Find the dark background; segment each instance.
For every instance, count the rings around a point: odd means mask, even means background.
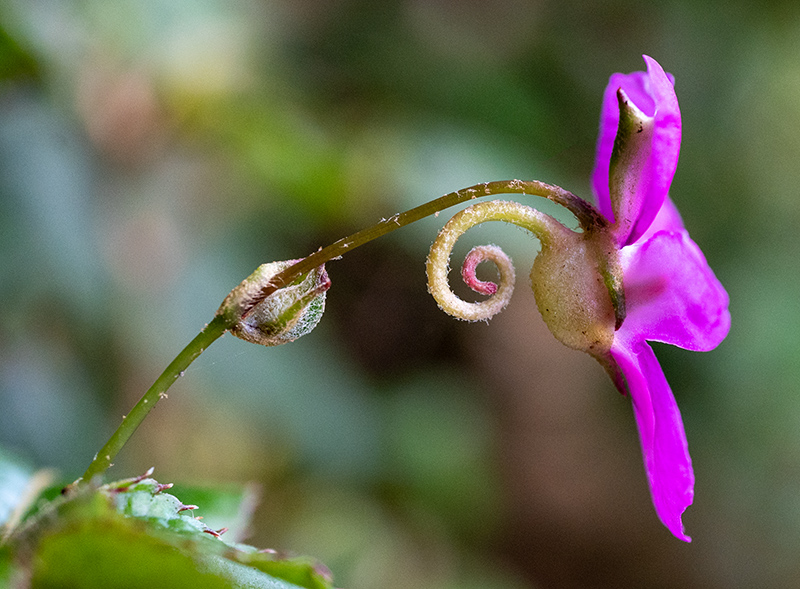
[[[333,286],[318,330],[288,347],[266,349],[225,336],[193,365],[122,453],[112,473],[124,478],[154,466],[159,480],[183,482],[259,481],[263,493],[251,543],[313,554],[332,568],[338,585],[352,589],[588,587],[717,588],[794,587],[800,577],[800,272],[800,10],[794,2],[434,0],[286,0],[226,2],[221,0],[0,0],[0,444],[41,466],[56,466],[67,481],[78,477],[130,407],[178,351],[210,318],[228,291],[262,262],[299,257],[389,215],[476,182],[516,178],[544,180],[588,198],[601,95],[610,74],[643,69],[642,52],[652,56],[675,75],[684,128],[681,158],[671,194],[692,234],[731,296],[732,331],[721,347],[707,355],[655,346],[682,410],[697,477],[696,499],[683,518],[693,543],[673,539],[652,510],[631,409],[592,358],[562,347],[544,328],[524,280],[538,245],[519,231],[491,224],[472,231],[465,243],[498,242],[513,255],[520,279],[512,305],[488,324],[463,324],[439,312],[425,287],[424,256],[448,213],[392,234],[328,266]]]

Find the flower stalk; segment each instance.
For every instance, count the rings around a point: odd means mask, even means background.
[[[82,477],[74,483],[89,482],[96,477],[102,475],[113,463],[116,456],[160,399],[166,397],[166,392],[196,358],[231,327],[231,322],[218,314],[175,358],[130,411],[105,445],[98,452]]]
[[[368,228],[341,239],[301,260],[296,264],[275,275],[269,284],[263,288],[260,294],[252,299],[253,306],[279,289],[284,287],[315,268],[377,238],[446,209],[481,197],[508,194],[520,194],[543,197],[563,206],[573,213],[584,230],[594,226],[605,225],[606,220],[593,205],[560,187],[537,181],[524,181],[515,179],[508,181],[496,181],[474,185],[445,195],[439,198],[384,220]],[[248,308],[244,312],[245,318],[249,312]]]
[[[298,322],[286,315],[303,313],[308,306],[313,305],[330,285],[323,268],[326,262],[339,258],[350,251],[377,238],[443,210],[481,197],[505,194],[522,194],[544,197],[565,207],[573,213],[582,227],[587,228],[605,221],[601,214],[589,203],[562,188],[537,181],[510,180],[483,183],[452,192],[434,200],[389,218],[344,238],[298,261],[273,263],[268,266],[281,267],[280,272],[264,272],[262,267],[231,292],[211,322],[181,351],[132,409],[108,441],[96,455],[84,474],[72,484],[88,483],[111,467],[117,455],[149,413],[172,385],[198,356],[227,331],[247,341],[268,345],[284,343],[300,336],[292,331]],[[313,296],[303,295],[301,299],[289,299],[279,312],[274,309],[264,312],[265,304],[273,302],[275,291],[288,291],[311,274],[319,274],[319,279],[312,283]]]

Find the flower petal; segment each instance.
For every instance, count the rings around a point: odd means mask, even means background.
[[[708,265],[700,249],[691,239],[686,231],[677,231],[660,231],[645,241],[623,248],[620,253],[623,270],[627,315],[620,331],[642,340],[660,341],[695,351],[708,351],[716,347],[726,336],[730,328],[729,297]]]
[[[677,165],[681,134],[680,112],[672,81],[657,62],[648,56],[644,56],[648,72],[634,72],[630,74],[612,74],[604,94],[595,166],[592,175],[592,182],[600,210],[610,220],[615,221],[621,212],[612,207],[609,185],[609,172],[611,158],[619,124],[619,106],[616,89],[622,88],[631,102],[647,116],[655,117],[649,159],[642,173],[647,186],[636,194],[637,202],[626,203],[625,212],[630,218],[631,234],[621,236],[623,244],[633,243],[645,232],[660,210],[670,187]]]
[[[627,341],[623,338],[617,338],[611,349],[612,358],[616,361],[626,380],[631,397],[642,449],[644,464],[656,513],[664,525],[679,539],[690,542],[691,538],[685,534],[681,517],[686,508],[692,503],[694,495],[694,475],[681,416],[672,392],[651,347],[644,341]]]
[[[648,229],[664,203],[677,167],[681,138],[681,116],[673,84],[659,64],[648,56],[643,56],[648,70],[649,92],[655,107],[653,115],[655,119],[650,160],[650,191],[644,198],[638,217],[627,242],[634,243]],[[641,110],[647,111],[640,105]]]
[[[649,239],[658,232],[663,231],[677,232],[685,230],[681,215],[670,197],[669,198],[668,194],[661,208],[653,221],[644,234],[637,240],[642,243]]]

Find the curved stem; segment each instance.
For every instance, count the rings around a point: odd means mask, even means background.
[[[95,456],[85,473],[76,483],[83,481],[87,482],[105,472],[110,466],[118,453],[159,400],[164,397],[167,390],[184,372],[189,365],[212,343],[222,335],[232,325],[220,315],[216,317],[183,349],[169,365],[133,408],[100,451]]]
[[[496,264],[500,273],[500,284],[498,289],[489,299],[479,302],[467,302],[458,297],[450,288],[448,281],[449,259],[455,243],[468,229],[488,221],[501,221],[516,225],[532,232],[546,249],[552,242],[567,239],[576,234],[552,217],[528,206],[512,201],[492,201],[475,204],[454,215],[441,231],[431,247],[427,262],[428,289],[443,311],[457,318],[469,321],[487,320],[502,310],[509,303],[514,287],[514,270],[504,253],[502,258],[494,253],[487,258]]]
[[[251,301],[251,306],[243,311],[245,318],[253,307],[277,290],[291,283],[300,276],[323,264],[381,236],[450,207],[481,197],[504,194],[523,194],[547,198],[565,207],[573,213],[584,230],[605,225],[607,222],[594,206],[575,195],[557,186],[535,181],[510,180],[482,183],[447,194],[439,198],[405,212],[397,214],[374,225],[342,239],[310,255],[273,277],[269,285],[263,288],[260,294]]]
[[[89,481],[107,471],[118,453],[159,400],[189,365],[212,343],[233,326],[236,320],[242,320],[261,302],[276,291],[291,284],[297,279],[323,264],[379,237],[445,209],[479,197],[503,194],[525,194],[547,198],[565,207],[573,213],[584,230],[608,224],[601,214],[590,204],[562,188],[536,181],[511,180],[483,183],[454,192],[402,213],[397,214],[374,225],[342,239],[306,257],[274,276],[268,285],[262,288],[259,293],[248,300],[247,306],[235,320],[219,314],[198,334],[170,364],[134,407],[101,450],[97,453],[85,473],[76,483]]]

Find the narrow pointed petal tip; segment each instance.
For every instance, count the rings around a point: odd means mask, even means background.
[[[646,87],[648,104],[636,104],[641,110],[655,119],[650,158],[650,188],[640,204],[640,212],[626,243],[634,243],[645,233],[664,203],[676,170],[679,156],[682,130],[681,116],[673,81],[655,60],[646,55],[642,57],[647,65]],[[651,103],[653,111],[649,110]]]
[[[618,339],[610,351],[624,377],[630,394],[639,433],[645,469],[655,510],[659,518],[676,538],[690,543],[691,538],[685,533],[681,518],[687,507],[692,504],[694,495],[694,475],[683,424],[675,399],[652,349],[646,342]]]
[[[620,235],[622,245],[634,243],[644,234],[660,210],[667,196],[677,166],[681,136],[681,119],[672,79],[655,60],[648,56],[644,56],[647,72],[633,72],[629,74],[613,74],[604,93],[595,163],[591,178],[600,211],[611,221],[616,221],[622,212],[613,207],[609,184],[611,159],[619,125],[619,104],[616,91],[621,88],[630,100],[644,115],[654,118],[654,128],[651,141],[649,162],[640,171],[643,190],[636,195],[636,202],[626,203],[625,209],[634,214],[636,218],[627,218],[625,235]]]

